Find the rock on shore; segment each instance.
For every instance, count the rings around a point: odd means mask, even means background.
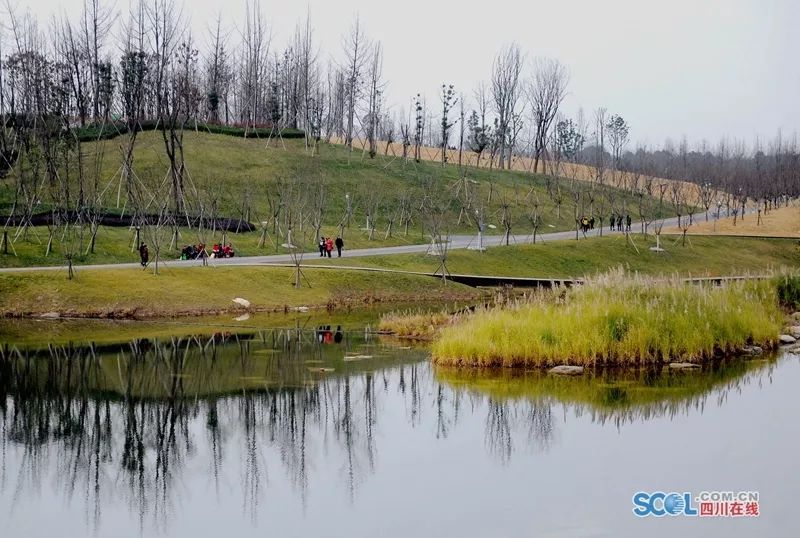
[[[684,362],[674,362],[669,364],[670,369],[680,370],[699,369],[700,365],[699,364]]]
[[[583,374],[584,368],[581,366],[563,365],[559,365],[548,370],[548,373],[558,375],[567,375],[571,376]]]

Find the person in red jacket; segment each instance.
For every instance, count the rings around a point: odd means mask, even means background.
[[[326,241],[326,249],[327,257],[330,258],[332,257],[332,253],[334,246],[333,240],[329,237]]]

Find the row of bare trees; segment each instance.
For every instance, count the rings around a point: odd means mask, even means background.
[[[63,16],[42,27],[36,19],[7,7],[8,22],[0,31],[0,177],[14,166],[1,248],[7,250],[10,217],[19,223],[13,239],[35,233],[32,217],[45,211],[51,214],[46,251],[61,242],[67,259],[93,251],[101,218],[110,211],[109,193],[117,192],[114,211],[133,216],[134,226],[143,228],[158,260],[163,245],[178,249],[181,227],[195,224],[200,241],[219,215],[218,194],[196,185],[185,158],[184,133],[217,124],[236,126],[248,133],[278,138],[289,128],[302,129],[311,156],[322,139],[339,139],[352,148],[359,143],[370,158],[393,150],[394,141],[401,143],[403,160],[421,160],[423,146],[438,148],[443,165],[451,159],[448,150],[457,149],[461,180],[437,193],[423,186],[400,193],[365,192],[358,200],[370,239],[374,238],[379,213],[385,220],[387,238],[400,226],[407,232],[415,214],[434,244],[445,244],[451,222],[444,212],[458,210],[458,222],[482,227],[486,210],[493,203],[507,243],[521,211],[531,226],[533,240],[546,218],[562,219],[562,207],[571,206],[576,226],[583,215],[597,217],[601,231],[612,215],[627,214],[636,202],[644,233],[655,217],[669,211],[681,220],[701,204],[707,212],[724,204],[729,215],[743,212],[748,200],[758,200],[766,210],[797,194],[800,183],[800,156],[796,139],[780,137],[765,147],[723,141],[715,148],[666,145],[662,150],[629,149],[632,128],[623,117],[599,107],[589,118],[581,111],[570,119],[560,110],[570,81],[567,69],[555,59],[528,58],[516,43],[502,48],[494,59],[488,82],[479,83],[469,99],[450,83],[441,85],[440,112],[434,112],[423,95],[417,94],[408,110],[395,114],[386,102],[382,45],[370,39],[358,17],[343,36],[341,51],[323,62],[308,16],[301,22],[283,50],[273,46],[270,26],[257,0],[250,3],[235,32],[217,19],[202,47],[193,35],[178,0],[142,0],[122,15],[99,0],[87,0],[73,19]],[[270,215],[255,215],[262,223],[262,242],[301,247],[312,234],[318,239],[325,217],[326,186],[299,177],[269,186]],[[461,160],[464,151],[475,155],[475,163],[497,169],[519,168],[520,157],[525,157],[532,182],[526,195],[504,193],[498,201],[491,173],[486,200],[479,200]],[[138,177],[134,164],[138,133],[147,125],[158,128],[166,159],[163,177]],[[111,177],[103,169],[105,145],[84,143],[112,132],[120,152],[119,167]],[[696,183],[695,196],[656,178],[682,178]],[[334,216],[342,233],[354,214],[350,199],[344,216]],[[247,186],[241,208],[240,223],[252,217]],[[547,201],[532,185],[538,174],[545,174]]]
[[[299,24],[288,45],[281,51],[272,46],[270,27],[257,0],[248,4],[245,19],[236,29],[241,39],[234,43],[229,30],[218,19],[202,54],[178,0],[156,0],[135,2],[128,13],[121,13],[99,0],[87,0],[74,19],[64,14],[44,27],[34,17],[5,5],[9,20],[0,29],[0,178],[16,168],[6,189],[2,248],[7,251],[16,239],[34,232],[33,218],[44,211],[52,213],[47,253],[55,238],[65,245],[68,237],[79,237],[70,243],[68,259],[84,251],[84,234],[89,236],[87,253],[93,251],[99,221],[110,210],[132,216],[134,226],[144,228],[157,257],[166,240],[177,249],[180,227],[217,215],[216,199],[195,186],[184,155],[184,133],[213,123],[233,125],[256,136],[280,137],[287,129],[301,129],[312,154],[321,138],[337,136],[349,143],[365,135],[370,141],[370,155],[377,154],[377,141],[383,134],[382,47],[368,39],[358,18],[343,40],[342,59],[321,63],[309,18]],[[159,129],[167,164],[163,178],[137,177],[134,164],[138,133],[147,127]],[[117,135],[121,164],[111,178],[103,171],[104,145],[94,145],[90,151],[84,143],[110,135]],[[21,223],[10,242],[8,236],[11,221]],[[109,194],[116,191],[116,207],[108,207]],[[284,220],[291,213],[285,205],[280,212]]]
[[[635,151],[626,153],[621,159],[621,168],[628,171],[640,173],[648,169],[660,177],[688,181],[695,184],[700,199],[706,213],[715,205],[723,205],[733,215],[748,201],[759,204],[764,212],[783,204],[800,193],[800,148],[796,134],[788,138],[779,131],[774,138],[766,144],[758,139],[750,145],[742,141],[721,140],[714,146],[702,142],[691,148],[684,137],[678,144],[668,141],[660,148],[637,147]]]

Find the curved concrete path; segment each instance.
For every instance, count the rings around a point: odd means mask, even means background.
[[[277,254],[275,255],[250,256],[221,259],[207,259],[210,266],[253,266],[275,264],[289,264],[294,262],[289,254]],[[345,250],[342,261],[348,258],[382,255],[391,255],[428,252],[431,244],[414,244],[410,245]],[[451,237],[450,249],[460,249],[475,248],[477,244],[477,235],[456,235]],[[140,263],[118,263],[112,264],[74,265],[76,271],[105,269],[140,268]],[[575,230],[537,234],[537,242],[544,242],[575,239]],[[181,260],[169,259],[159,261],[159,264],[169,268],[203,266],[200,260]],[[0,268],[0,272],[50,271],[65,269],[64,264],[54,266],[38,266],[14,268]],[[482,242],[485,247],[500,246],[503,242],[503,237],[496,235],[485,235]],[[531,234],[510,236],[510,244],[531,244]],[[318,251],[303,253],[303,264],[312,264],[319,255]],[[677,226],[678,222],[677,217],[662,220],[664,227]],[[600,229],[595,229],[586,233],[586,238],[600,236]],[[604,228],[603,235],[619,235],[622,233]],[[635,235],[641,228],[641,223],[635,221],[632,226]],[[697,219],[703,217],[701,212],[692,216]],[[656,223],[650,223],[651,231]],[[579,236],[583,240],[583,233]]]

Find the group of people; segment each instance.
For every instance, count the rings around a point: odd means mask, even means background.
[[[343,339],[343,332],[341,326],[337,326],[335,332],[332,331],[330,325],[325,326],[319,326],[316,331],[317,337],[318,342],[322,344],[341,343]]]
[[[616,230],[622,232],[622,231],[629,232],[631,231],[632,219],[629,214],[626,215],[623,223],[623,218],[622,214],[616,215],[612,213],[610,217],[610,230],[614,232],[616,224]]]
[[[610,227],[610,231],[630,232],[631,230],[632,220],[629,214],[624,217],[621,214],[617,215],[612,213],[609,219]],[[593,230],[595,226],[595,218],[583,216],[579,221],[581,230],[585,235],[589,230]]]
[[[234,257],[235,253],[230,243],[226,245],[214,243],[210,255],[208,253],[206,249],[206,245],[202,243],[184,246],[181,252],[180,260],[187,260],[202,259],[207,257],[214,258],[227,258]]]
[[[230,243],[226,245],[218,244],[214,244],[212,248],[211,258],[229,258],[234,257],[235,253]]]
[[[325,257],[332,258],[332,252],[335,246],[337,251],[338,257],[341,257],[342,250],[344,246],[344,242],[342,238],[338,237],[334,240],[330,238],[321,237],[318,246],[320,254],[320,257]]]

